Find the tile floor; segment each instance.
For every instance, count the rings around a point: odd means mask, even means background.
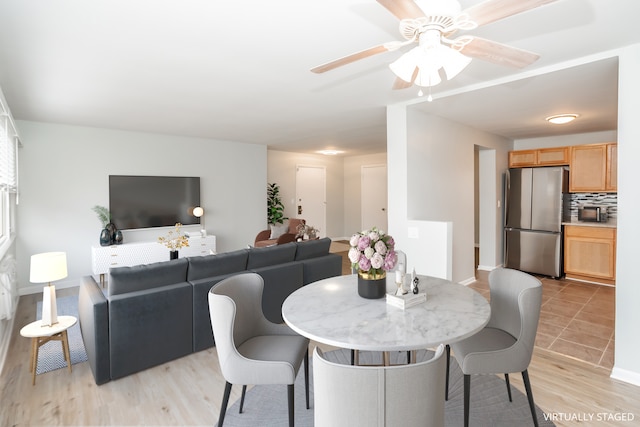
[[[536,340],[536,346],[609,369],[613,368],[614,352],[615,287],[604,286],[563,279],[557,280],[545,277],[539,277],[543,285],[543,295],[541,313]],[[477,281],[469,285],[489,298],[488,271],[477,271]],[[332,252],[343,255],[343,274],[350,274],[350,264],[342,247],[336,247]]]
[[[543,295],[541,313],[536,340],[537,346],[609,369],[613,366],[615,303],[615,288],[563,279],[557,280],[544,277],[539,277],[543,285]],[[469,285],[488,297],[489,293],[487,279],[488,273],[479,271],[477,275],[477,281]]]

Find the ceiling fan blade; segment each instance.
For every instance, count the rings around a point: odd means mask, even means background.
[[[414,0],[377,0],[379,4],[380,4],[388,10],[400,20],[407,19],[413,19],[425,16],[424,12],[417,5]]]
[[[381,53],[386,52],[390,50],[386,44],[382,44],[371,48],[360,51],[355,53],[335,60],[315,67],[311,69],[312,72],[317,73],[323,73],[332,70],[341,66],[349,64],[358,60],[362,59]]]
[[[396,77],[392,87],[393,90],[399,90],[408,88],[412,86],[414,84],[411,82],[407,82],[404,80],[398,77]]]
[[[536,8],[545,4],[554,2],[558,0],[486,0],[483,2],[465,9],[463,12],[469,15],[470,19],[475,22],[479,26],[491,23],[510,16]]]
[[[522,68],[531,64],[539,58],[539,55],[525,50],[506,45],[493,41],[473,36],[463,36],[464,38],[468,37],[472,39],[465,44],[460,50],[464,55],[490,62],[500,65],[509,66],[517,68]]]

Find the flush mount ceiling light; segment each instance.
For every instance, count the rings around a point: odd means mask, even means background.
[[[317,153],[325,155],[336,155],[344,153],[343,151],[335,150],[319,150],[321,151],[317,151]]]
[[[576,119],[579,115],[577,114],[558,114],[560,115],[555,115],[547,117],[548,118],[544,119],[551,123],[556,124],[565,124],[570,122]]]

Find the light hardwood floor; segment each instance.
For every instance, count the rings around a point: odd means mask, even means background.
[[[112,426],[132,425],[143,426],[167,425],[176,426],[212,425],[216,422],[225,381],[219,371],[215,347],[165,364],[100,386],[95,385],[88,363],[74,364],[72,373],[62,369],[37,376],[36,385],[32,386],[28,367],[29,359],[29,340],[19,335],[20,327],[35,320],[36,302],[42,295],[30,295],[21,297],[13,330],[8,356],[0,378],[0,426],[93,426],[97,425]],[[610,369],[561,355],[544,348],[536,347],[529,371],[536,403],[548,414],[556,416],[556,426],[640,426],[640,388],[609,378]],[[632,413],[635,421],[598,421],[578,423],[575,418],[620,416]],[[523,391],[521,377],[512,374],[512,384]],[[77,293],[77,287],[58,291],[59,296]],[[234,387],[231,400],[239,399],[239,387]],[[283,387],[282,399],[286,399],[286,391]]]

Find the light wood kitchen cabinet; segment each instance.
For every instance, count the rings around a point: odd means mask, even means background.
[[[564,266],[566,278],[613,285],[615,281],[616,239],[616,228],[589,226],[565,226],[564,241]]]
[[[617,150],[617,144],[607,144],[607,168],[606,187],[606,191],[617,192],[617,165],[618,161]]]
[[[569,151],[568,147],[555,147],[550,148],[527,150],[518,150],[509,152],[509,167],[515,168],[520,167],[550,166],[567,165],[569,164]]]
[[[617,144],[613,143],[603,143],[601,144],[595,144],[572,146],[570,149],[571,154],[570,161],[570,192],[613,192],[617,191]]]

